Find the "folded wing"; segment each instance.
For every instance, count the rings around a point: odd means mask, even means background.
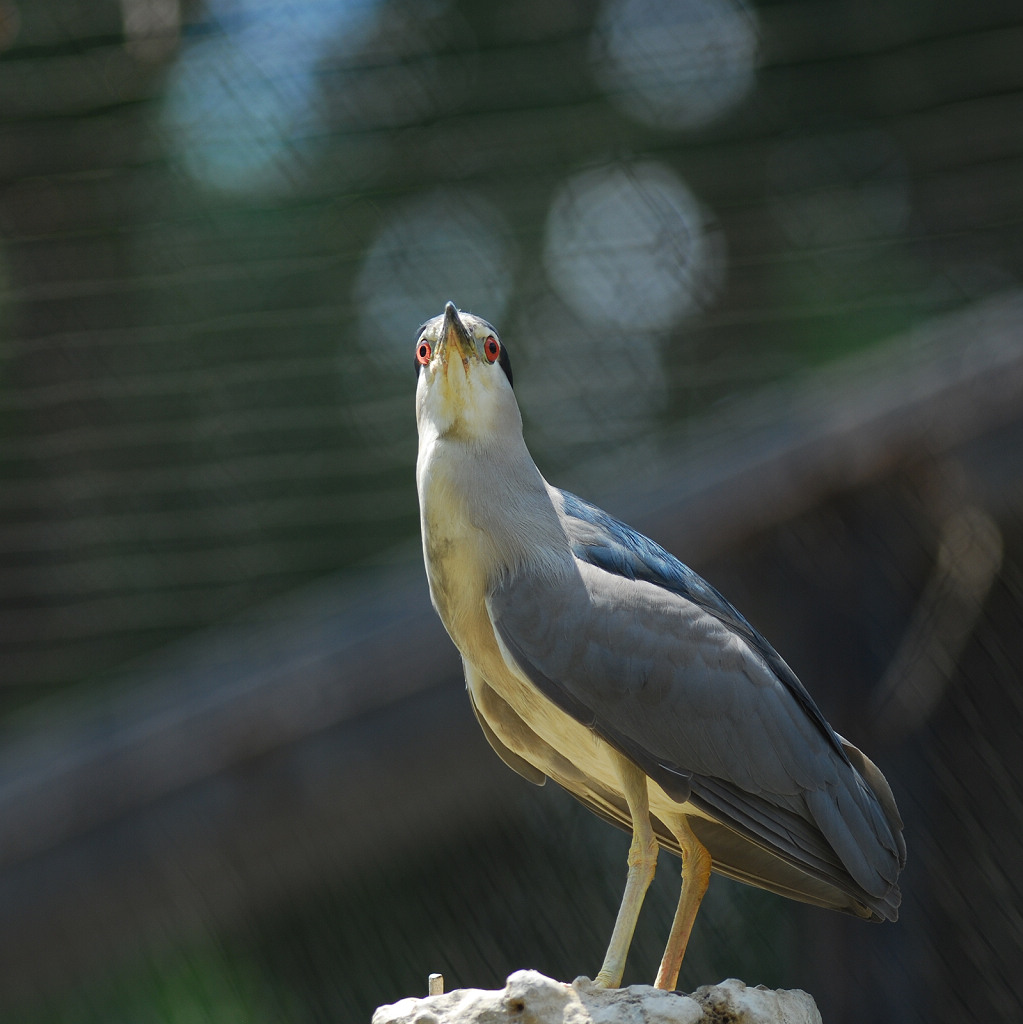
[[[557,579],[526,572],[504,579],[489,597],[488,611],[506,654],[548,699],[628,756],[681,805],[687,802],[721,825],[707,846],[723,872],[777,890],[798,888],[798,871],[836,887],[856,902],[851,912],[895,919],[899,900],[896,878],[906,856],[897,811],[881,772],[833,731],[794,674],[771,647],[719,593],[657,545],[571,495],[560,495],[565,525],[576,555],[576,573]],[[763,864],[778,858],[799,870],[770,885]]]

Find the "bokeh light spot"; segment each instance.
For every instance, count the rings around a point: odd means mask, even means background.
[[[400,205],[388,218],[367,251],[355,287],[363,324],[359,338],[372,354],[390,365],[398,358],[403,371],[416,326],[440,312],[449,298],[463,309],[473,311],[500,325],[511,293],[516,252],[501,212],[480,196],[457,189],[441,189]]]
[[[546,228],[544,261],[548,276],[560,296],[581,316],[594,323],[646,329],[668,329],[699,308],[717,289],[723,267],[723,244],[719,232],[708,229],[705,212],[685,184],[668,168],[654,161],[626,166],[617,165],[581,173],[567,181],[557,193],[549,212]]]
[[[289,190],[302,176],[305,147],[324,130],[324,114],[316,79],[316,68],[328,42],[355,50],[373,28],[379,0],[230,0],[210,0],[207,33],[186,43],[168,79],[163,122],[187,173],[210,188],[229,193],[271,193]]]
[[[757,23],[752,12],[736,0],[605,0],[598,17],[591,48],[591,58],[596,78],[609,97],[631,117],[653,126],[678,130],[696,128],[718,118],[738,104],[748,93],[754,80],[758,43]]]
[[[529,441],[541,463],[563,470],[594,458],[605,464],[617,447],[650,437],[653,421],[664,407],[667,394],[667,381],[660,353],[661,336],[648,332],[629,332],[595,327],[550,295],[528,305],[523,320],[507,335],[514,357],[528,343],[528,357],[517,362],[518,399],[527,423]]]

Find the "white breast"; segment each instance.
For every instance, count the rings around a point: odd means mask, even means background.
[[[426,431],[421,434],[417,474],[425,561],[432,600],[448,632],[467,664],[466,677],[478,709],[504,744],[551,777],[558,778],[557,763],[544,755],[545,746],[567,756],[583,774],[598,780],[612,792],[620,785],[614,756],[603,740],[552,704],[516,667],[495,634],[485,602],[494,584],[506,572],[532,562],[535,570],[556,573],[572,570],[575,562],[546,485],[529,456],[510,466],[486,462],[483,453],[469,454],[462,442]],[[522,729],[522,724],[544,743],[536,744]],[[500,706],[502,702],[513,711],[518,724]],[[500,697],[500,703],[487,696],[487,687]]]

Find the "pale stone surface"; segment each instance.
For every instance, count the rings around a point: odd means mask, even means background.
[[[803,990],[771,990],[762,986],[750,987],[736,979],[728,979],[717,985],[702,986],[693,992],[691,997],[702,1006],[707,1021],[735,1022],[741,1024],[764,1022],[775,1024],[822,1024],[821,1015],[812,997]]]
[[[589,979],[579,978],[571,984],[554,981],[533,970],[520,970],[509,976],[504,990],[460,989],[446,994],[406,999],[376,1009],[372,1024],[573,1024],[821,1024],[821,1017],[811,996],[799,990],[771,990],[761,987],[752,988],[733,978],[715,986],[703,986],[690,996],[639,985],[613,991],[595,986]]]

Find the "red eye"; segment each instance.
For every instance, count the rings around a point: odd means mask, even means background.
[[[484,349],[488,362],[493,363],[499,359],[501,350],[500,344],[495,337],[489,335],[484,344]]]
[[[429,363],[432,355],[432,350],[430,344],[424,340],[418,344],[416,351],[416,359],[418,363],[425,366]]]

